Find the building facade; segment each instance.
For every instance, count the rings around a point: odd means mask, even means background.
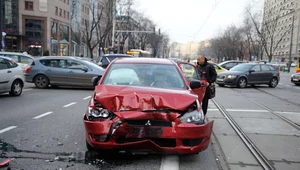
[[[32,55],[37,56],[47,55],[46,51],[48,51],[50,55],[54,55],[65,56],[69,55],[70,41],[70,0],[19,0],[19,29],[26,37],[24,41],[23,45],[27,52]]]
[[[292,57],[292,62],[298,59],[296,58],[300,53],[300,31],[299,27],[300,27],[299,23],[300,9],[300,0],[265,0],[264,5],[264,14],[263,23],[262,27],[266,37],[274,33],[274,37],[275,37],[273,41],[271,41],[271,37],[267,39],[267,45],[269,49],[273,42],[273,48],[279,42],[277,47],[273,54],[273,60],[276,61],[289,62],[290,45],[292,41],[292,49],[291,53]],[[267,30],[276,30],[272,32],[269,35]],[[267,59],[266,53],[263,58]]]

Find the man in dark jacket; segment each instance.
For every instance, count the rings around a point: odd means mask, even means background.
[[[216,81],[217,75],[217,73],[213,65],[209,63],[207,58],[203,56],[199,56],[198,58],[197,56],[197,67],[203,72],[204,76],[207,80],[208,82],[208,86]],[[202,101],[202,107],[204,114],[205,115],[206,115],[208,107],[208,102],[209,100],[207,91],[207,89],[204,97]]]

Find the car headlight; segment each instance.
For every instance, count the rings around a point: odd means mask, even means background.
[[[198,109],[194,110],[190,112],[185,113],[182,117],[179,118],[180,121],[184,123],[202,124],[206,123],[203,121],[205,120],[203,111],[201,110],[196,110]]]
[[[233,75],[228,75],[227,78],[231,78],[229,79],[234,78],[237,76]]]
[[[293,75],[292,73],[291,78],[294,77],[294,73]]]

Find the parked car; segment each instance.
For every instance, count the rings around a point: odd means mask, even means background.
[[[10,95],[15,96],[19,96],[21,95],[24,84],[24,77],[22,68],[13,60],[10,58],[2,56],[0,56],[0,93],[5,93],[9,92]]]
[[[273,66],[265,64],[264,64],[243,63],[245,64],[240,64],[236,66],[230,70],[229,71],[218,74],[218,76],[216,82],[219,86],[231,85],[235,85],[241,88],[245,88],[248,85],[266,84],[270,87],[274,88],[278,85],[280,78],[280,72]]]
[[[203,114],[199,100],[202,100],[206,89],[206,80],[200,80],[199,73],[195,75],[194,79],[186,80],[177,64],[167,59],[147,58],[123,58],[114,60],[107,69],[102,78],[96,77],[92,80],[96,87],[84,116],[84,122],[86,133],[86,145],[89,150],[95,149],[105,151],[140,151],[153,153],[194,154],[205,150],[210,143],[210,138],[213,126],[213,121],[207,122]]]
[[[211,61],[207,61],[214,66],[217,73],[219,73],[227,71],[228,70],[222,67],[216,63]]]
[[[296,61],[295,63],[294,61],[292,64],[291,62],[291,67],[296,67],[297,65]]]
[[[1,52],[0,50],[0,55],[3,56],[8,57],[12,59],[20,65],[23,70],[34,60],[34,59],[35,58],[30,55],[26,53],[10,52]]]
[[[296,73],[295,75],[294,73],[291,77],[291,82],[295,84],[296,85],[300,85],[300,73]]]
[[[133,57],[132,55],[122,54],[108,54],[104,55],[104,56],[100,58],[98,65],[104,68],[108,68],[107,67],[114,59],[119,58],[124,58]]]
[[[230,61],[225,61],[221,63],[219,63],[219,67],[220,66],[228,70],[229,70],[235,66],[246,62],[234,60],[228,60]]]
[[[34,83],[37,88],[46,88],[50,85],[55,86],[68,86],[89,87],[93,87],[91,82],[91,78],[95,76],[101,75],[104,73],[104,69],[97,65],[89,61],[82,59],[78,57],[72,57],[52,56],[47,57],[42,57],[34,60],[30,65],[26,67],[24,71],[25,77],[26,82]]]

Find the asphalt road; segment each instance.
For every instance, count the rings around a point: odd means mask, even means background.
[[[156,170],[172,169],[189,170],[193,169],[210,170],[226,169],[238,170],[249,169],[254,170],[262,168],[214,104],[210,101],[208,119],[215,120],[214,131],[212,137],[211,144],[207,150],[197,155],[184,156],[168,155],[131,155],[121,154],[109,156],[87,151],[85,144],[85,136],[82,118],[93,90],[89,89],[59,88],[36,89],[33,84],[26,84],[23,94],[19,97],[11,97],[6,94],[0,94],[0,162],[6,157],[12,157],[9,167],[13,170],[18,169],[81,169],[147,169]],[[300,124],[300,104],[299,99],[300,88],[290,83],[290,77],[292,73],[281,73],[281,80],[279,86],[274,89],[263,86],[242,89],[232,88],[217,88],[217,95],[216,99],[231,115],[260,150],[277,169],[300,170],[300,132],[289,124],[282,120],[271,112],[275,112],[291,120],[296,123]],[[0,170],[9,168],[5,167]]]
[[[216,170],[218,167],[213,150],[211,146],[205,151],[197,155],[183,156],[170,155],[166,156],[160,155],[121,155],[123,154],[105,156],[101,154],[87,151],[85,144],[85,135],[83,121],[83,115],[86,109],[92,90],[60,88],[53,89],[53,88],[43,90],[34,88],[33,84],[26,84],[24,93],[19,97],[11,97],[5,94],[0,94],[0,114],[1,118],[0,123],[0,158],[9,157],[13,158],[9,166],[12,170],[19,169],[29,170],[38,169],[99,169],[147,169],[151,170],[168,169],[172,167],[183,170],[186,169],[196,169],[201,166],[203,170]]]

